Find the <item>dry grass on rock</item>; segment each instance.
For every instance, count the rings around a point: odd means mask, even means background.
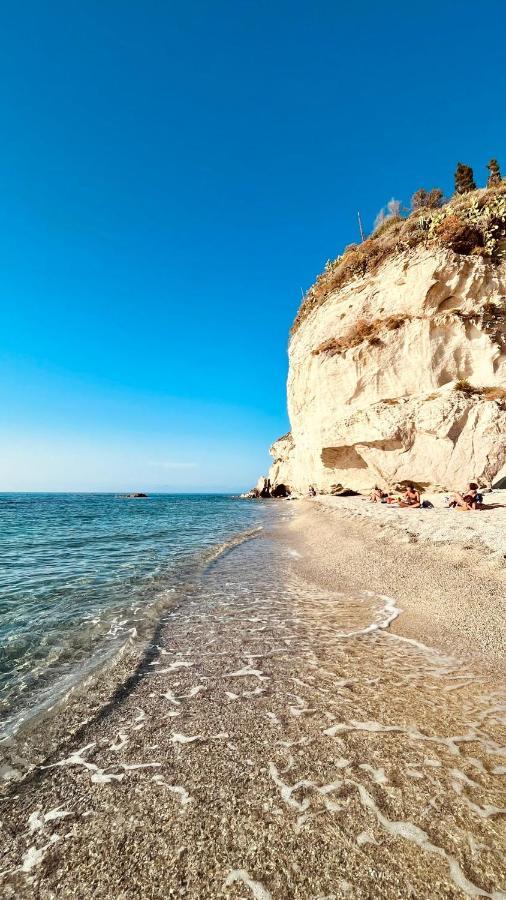
[[[454,388],[455,391],[460,392],[470,397],[475,397],[490,401],[495,401],[503,405],[506,403],[506,389],[496,386],[489,386],[477,387],[472,385],[466,380],[460,380],[455,383]]]
[[[419,207],[406,218],[392,217],[383,222],[370,237],[359,244],[352,244],[335,260],[327,262],[325,268],[305,295],[292,327],[293,336],[304,320],[333,293],[355,279],[359,279],[367,273],[374,273],[385,260],[396,253],[401,253],[423,246],[448,249],[457,254],[482,256],[489,261],[496,264],[506,259],[506,182],[497,188],[472,191],[464,195],[458,195],[441,208]]]
[[[370,321],[363,319],[357,320],[347,334],[341,337],[330,338],[313,350],[312,354],[316,356],[324,353],[330,355],[338,354],[366,342],[370,345],[379,344],[381,340],[380,336],[382,332],[396,330],[402,327],[410,317],[404,316],[390,316],[385,318]]]

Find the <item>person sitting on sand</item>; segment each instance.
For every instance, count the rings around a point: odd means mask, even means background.
[[[478,485],[475,483],[469,483],[467,490],[461,493],[455,492],[449,505],[454,508],[456,507],[464,511],[475,510],[481,509],[483,506],[483,498],[482,494],[478,493]]]
[[[421,506],[420,495],[419,491],[412,485],[407,485],[405,492],[402,499],[400,500],[399,505],[400,507],[413,508],[418,508]]]
[[[375,486],[370,495],[368,499],[372,502],[382,502],[388,495],[377,486]]]

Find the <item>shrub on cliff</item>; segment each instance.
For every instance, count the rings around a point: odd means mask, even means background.
[[[470,254],[477,248],[483,247],[484,243],[484,238],[479,228],[456,215],[449,215],[438,224],[435,229],[435,234],[442,246],[447,247],[459,254]]]
[[[472,253],[482,255],[497,264],[506,257],[506,185],[493,190],[487,190],[474,194],[471,199],[457,198],[432,217],[429,227],[429,238],[461,254]]]
[[[390,230],[395,226],[405,221],[401,216],[393,216],[391,217],[385,217],[376,227],[373,233],[373,236],[375,239],[383,235]]]
[[[470,396],[476,393],[476,389],[466,379],[462,379],[456,382],[453,389],[457,392],[463,393]]]
[[[486,387],[482,389],[482,394],[485,399],[490,400],[494,400],[502,404],[506,401],[506,390],[500,387]]]
[[[455,382],[454,390],[464,394],[469,397],[481,397],[486,400],[493,400],[503,406],[506,401],[506,390],[497,386],[488,386],[478,387],[471,385],[466,379]]]
[[[413,211],[425,208],[432,209],[436,209],[442,207],[444,196],[440,188],[434,188],[428,191],[423,188],[421,188],[413,194],[411,201],[411,207]]]

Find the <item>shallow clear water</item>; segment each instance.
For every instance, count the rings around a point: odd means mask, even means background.
[[[323,898],[451,900],[467,896],[506,900],[504,872],[505,761],[503,696],[495,680],[418,642],[391,633],[387,626],[400,611],[394,598],[354,588],[320,587],[312,581],[304,559],[305,546],[291,525],[297,503],[252,504],[246,516],[265,516],[265,527],[212,549],[184,582],[184,601],[164,610],[154,637],[130,660],[128,654],[108,676],[104,673],[45,720],[44,733],[26,728],[15,741],[4,741],[2,822],[7,841],[0,876],[9,896],[134,896],[206,898],[251,895],[265,900]]]
[[[3,729],[9,730],[32,709],[53,699],[74,677],[117,649],[130,634],[142,634],[177,589],[181,590],[197,566],[216,548],[243,532],[261,526],[268,507],[220,495],[153,495],[146,499],[125,499],[114,495],[58,494],[0,494],[0,714]]]
[[[319,587],[303,542],[291,526],[297,503],[241,504],[225,498],[184,500],[179,513],[186,549],[164,556],[153,579],[156,598],[173,588],[179,601],[164,608],[139,578],[134,609],[120,615],[137,624],[156,608],[157,627],[151,639],[124,656],[109,673],[103,668],[87,690],[74,692],[41,727],[22,729],[15,739],[3,741],[0,769],[3,833],[8,835],[0,874],[9,896],[242,896],[251,891],[258,898],[382,898],[457,900],[460,896],[505,900],[503,828],[505,797],[504,695],[497,679],[389,630],[389,624],[401,613],[395,598],[340,584]],[[190,514],[198,513],[201,540],[195,545]],[[141,509],[121,514],[149,516]]]

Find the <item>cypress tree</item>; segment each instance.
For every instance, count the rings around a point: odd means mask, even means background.
[[[455,174],[455,192],[458,194],[463,194],[477,189],[474,180],[473,169],[469,166],[459,162]]]
[[[487,187],[490,188],[496,187],[502,183],[502,179],[499,164],[497,160],[493,158],[488,162],[487,167],[490,173],[487,183]]]

